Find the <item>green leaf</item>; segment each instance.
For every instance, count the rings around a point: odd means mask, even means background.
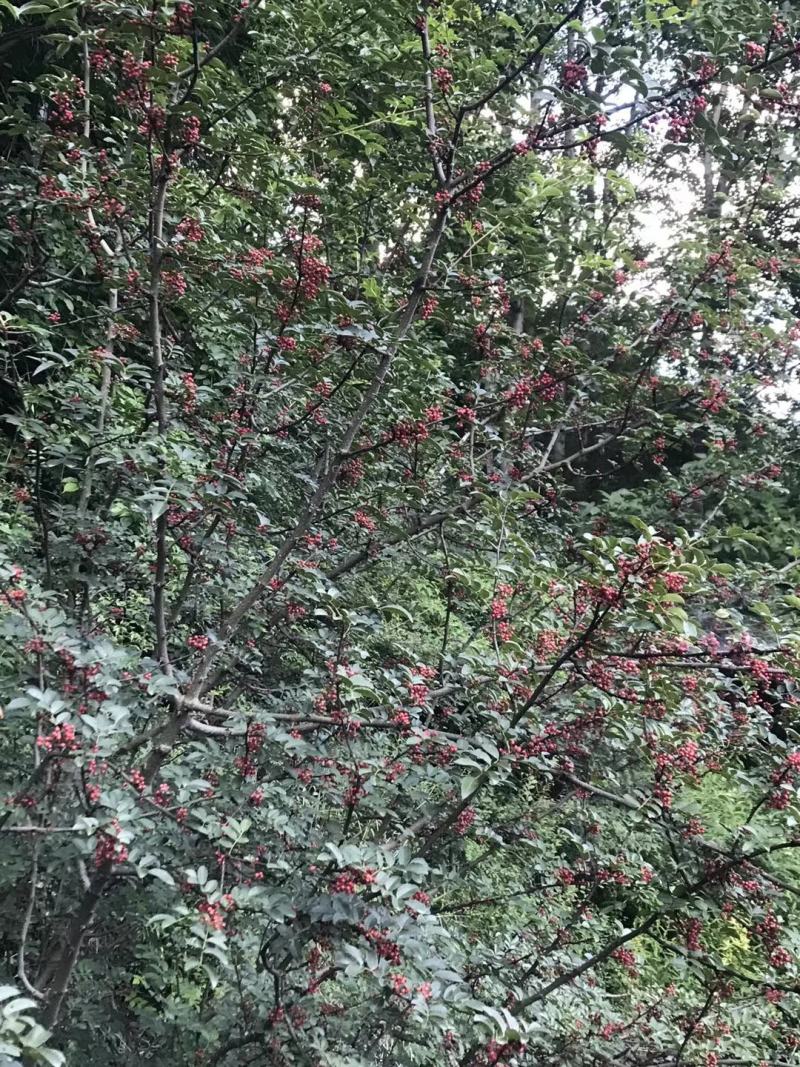
[[[156,878],[170,886],[175,886],[175,880],[169,872],[160,868],[150,868],[147,872],[147,874]]]
[[[463,800],[471,796],[475,791],[482,779],[482,775],[476,775],[474,776],[467,776],[462,778],[460,784],[460,791],[461,799]]]
[[[10,1001],[3,1005],[2,1011],[7,1014],[14,1014],[37,1007],[36,1001],[28,997],[23,996]]]
[[[41,1048],[36,1051],[37,1058],[43,1061],[51,1067],[65,1067],[66,1061],[64,1054],[57,1050],[46,1048]]]

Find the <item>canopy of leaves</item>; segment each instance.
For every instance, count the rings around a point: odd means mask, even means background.
[[[0,480],[0,892],[0,1062],[9,1064],[539,1067],[800,1064],[800,753],[798,719],[800,560],[797,434],[800,16],[793,3],[762,0],[195,0],[0,0],[0,202],[0,427],[4,464]]]

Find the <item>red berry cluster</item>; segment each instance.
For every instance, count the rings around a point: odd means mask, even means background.
[[[498,1067],[504,1067],[509,1060],[523,1051],[525,1046],[520,1042],[497,1042],[495,1039],[491,1039],[486,1046],[485,1055],[486,1063]]]
[[[76,738],[75,727],[68,723],[61,726],[56,726],[49,735],[39,735],[36,739],[37,747],[48,752],[59,752],[63,754],[77,751],[80,747],[80,743]]]
[[[568,89],[574,89],[585,83],[588,77],[588,70],[584,65],[572,60],[567,60],[563,65],[561,71],[561,82],[564,87]]]
[[[397,967],[401,962],[401,954],[398,945],[390,938],[388,930],[376,928],[369,928],[359,927],[362,934],[373,947],[380,958],[386,960]]]
[[[686,947],[689,951],[696,952],[701,951],[701,945],[700,938],[703,929],[703,925],[702,921],[696,918],[691,918],[686,925]]]
[[[182,236],[188,241],[197,243],[203,240],[205,232],[197,219],[189,217],[184,217],[176,228],[176,233]]]
[[[439,302],[437,298],[433,296],[428,296],[422,303],[420,309],[420,318],[427,321],[434,314],[439,305]]]
[[[211,903],[207,901],[202,901],[197,904],[197,909],[200,914],[201,921],[215,930],[222,931],[225,926],[225,918],[220,905]]]
[[[92,71],[96,73],[103,73],[109,70],[113,66],[114,58],[111,52],[106,47],[102,47],[90,53],[89,60]]]
[[[781,766],[772,773],[771,780],[778,788],[771,795],[768,802],[769,807],[775,810],[786,810],[794,798],[794,784],[796,779],[800,778],[800,751],[790,754]]]
[[[174,13],[168,25],[169,32],[178,35],[184,35],[191,32],[194,15],[194,8],[192,3],[185,2],[177,3]]]
[[[770,964],[777,969],[782,969],[788,967],[792,961],[792,955],[784,947],[778,947],[770,954]]]
[[[709,384],[706,397],[700,401],[700,406],[705,410],[707,414],[718,414],[724,407],[728,399],[728,394],[723,388],[721,383],[718,379],[712,378]]]
[[[361,509],[355,511],[353,518],[356,524],[370,533],[375,532],[377,528],[376,522]]]
[[[475,809],[471,807],[467,807],[458,815],[453,828],[455,833],[460,836],[464,836],[468,831],[475,821],[476,815]]]
[[[632,974],[637,974],[636,962],[636,958],[633,952],[622,947],[615,950],[612,954],[612,958]]]
[[[513,635],[513,629],[508,621],[509,615],[509,599],[514,593],[513,586],[506,583],[500,583],[497,587],[490,609],[490,615],[495,627],[495,631],[502,641],[510,640]]]
[[[200,143],[201,125],[199,117],[195,116],[187,116],[184,120],[181,131],[181,140],[186,145],[196,145]]]
[[[183,385],[184,393],[182,404],[182,408],[185,414],[190,414],[194,409],[196,405],[197,385],[192,373],[188,372],[183,374],[181,380]]]
[[[94,855],[95,868],[100,869],[125,862],[128,857],[128,848],[108,833],[101,833],[98,837]]]
[[[72,98],[66,92],[58,91],[53,93],[50,99],[50,113],[48,119],[50,125],[59,130],[67,130],[75,123],[76,117]]]
[[[433,70],[433,76],[436,81],[439,88],[442,93],[446,94],[450,92],[453,86],[453,75],[451,71],[444,67],[439,66]]]
[[[179,297],[185,295],[187,288],[187,282],[184,274],[179,271],[166,271],[162,273],[162,281],[171,294]]]
[[[292,202],[295,206],[299,207],[305,210],[311,210],[318,211],[322,208],[322,203],[321,199],[318,195],[310,193],[303,193],[294,196]]]
[[[762,61],[765,57],[766,52],[764,46],[752,41],[747,41],[744,46],[745,61],[750,65],[754,65]]]

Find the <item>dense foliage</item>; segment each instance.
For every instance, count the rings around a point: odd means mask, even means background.
[[[0,485],[0,844],[2,860],[0,1063],[134,1065],[606,1065],[800,1064],[800,745],[798,741],[800,554],[795,400],[799,342],[800,12],[765,0],[196,0],[2,0],[0,402],[4,471]]]

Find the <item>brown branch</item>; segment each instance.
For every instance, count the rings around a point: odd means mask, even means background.
[[[163,233],[169,166],[165,159],[161,164],[156,180],[154,201],[151,215],[150,256],[149,317],[152,365],[152,391],[159,437],[164,437],[168,427],[168,412],[165,394],[165,364],[163,352],[160,295],[164,240]],[[166,599],[168,552],[168,525],[166,507],[156,519],[155,530],[156,564],[153,591],[153,611],[156,636],[156,655],[165,673],[172,674],[169,654]]]
[[[27,904],[20,933],[20,941],[18,951],[18,959],[17,974],[20,981],[26,991],[37,999],[43,999],[43,994],[28,980],[25,958],[27,943],[35,902],[38,874],[38,841],[35,842],[31,862],[31,868],[29,878],[29,891]]]
[[[186,696],[197,698],[201,693],[213,662],[226,643],[238,630],[249,613],[266,591],[272,579],[277,576],[293,549],[297,541],[310,526],[333,487],[342,461],[325,455],[316,489],[270,563],[248,592],[237,603],[219,628],[219,640],[205,651],[188,685]],[[447,221],[448,213],[446,208],[436,213],[430,231],[422,264],[412,287],[411,293],[398,323],[395,339],[384,353],[335,453],[337,457],[349,451],[375,401],[381,392],[396,354],[411,328],[417,308],[422,298]]]
[[[246,15],[250,13],[247,8],[244,12],[240,15],[231,28],[218,42],[201,57],[197,55],[196,35],[194,39],[194,54],[192,66],[185,68],[176,75],[180,81],[189,75],[191,79],[188,87],[180,100],[181,104],[187,101],[191,94],[202,69],[216,58],[228,44],[232,43],[244,28]]]
[[[97,906],[108,881],[108,874],[104,871],[98,871],[95,875],[68,927],[64,943],[52,966],[51,976],[46,993],[46,1006],[43,1015],[43,1022],[46,1027],[52,1028],[57,1024],[74,968],[79,958],[85,936],[93,921]]]
[[[611,941],[601,950],[591,957],[561,976],[553,980],[537,992],[516,1002],[515,1010],[521,1011],[546,998],[549,994],[566,985],[611,957],[614,952],[628,942],[649,931],[671,908],[667,906],[653,913],[642,923]],[[705,878],[701,883],[697,883],[691,888],[695,890],[705,883]]]
[[[425,65],[424,80],[424,93],[428,148],[431,154],[434,172],[437,181],[440,188],[445,188],[447,184],[447,177],[437,150],[437,125],[435,115],[433,99],[433,83],[431,67],[431,51],[427,20],[423,15],[419,31],[423,57]]]
[[[521,75],[533,66],[544,50],[565,26],[581,12],[585,0],[578,0],[560,21],[547,32],[537,43],[536,48],[514,67],[491,88],[472,102],[463,105],[459,108],[456,118],[447,169],[448,178],[452,177],[453,168],[464,120],[469,114],[478,112],[496,96],[504,91]]]
[[[0,828],[0,834],[20,834],[43,835],[66,833],[81,833],[85,832],[85,828],[81,827],[61,827],[30,825],[18,826],[4,827]]]

